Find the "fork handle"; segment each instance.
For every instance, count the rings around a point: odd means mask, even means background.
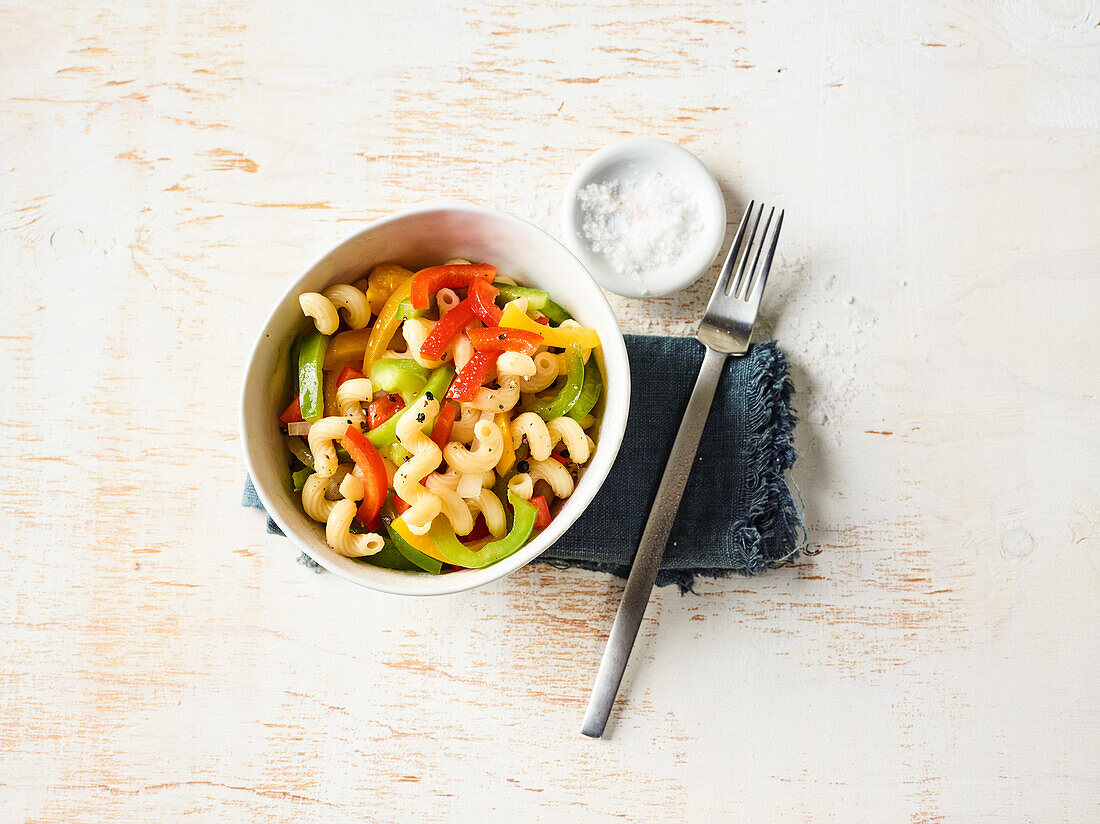
[[[708,348],[671,451],[625,587],[624,595],[611,630],[595,681],[582,728],[583,735],[598,739],[603,733],[643,617],[692,466],[727,355]]]

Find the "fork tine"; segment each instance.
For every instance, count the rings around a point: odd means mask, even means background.
[[[761,236],[760,242],[756,247],[752,265],[748,273],[743,282],[739,283],[739,292],[738,296],[747,301],[749,298],[754,279],[757,275],[761,254],[767,241],[767,236],[775,211],[773,206],[770,211]],[[763,206],[758,222],[763,219]]]
[[[755,202],[750,201],[739,226],[738,230],[722,268],[714,289],[714,294],[726,293],[732,271],[735,267],[750,213]]]
[[[761,270],[752,287],[752,291],[747,299],[758,306],[763,292],[773,259],[783,221],[785,210],[781,210],[779,214],[769,247]],[[767,232],[762,238],[761,247],[763,247]]]
[[[743,254],[730,290],[727,294],[735,298],[737,297],[744,282],[744,277],[748,260],[751,255],[757,231],[758,231],[764,207],[764,203],[761,203],[757,212],[756,218],[753,224],[753,228]],[[746,213],[747,217],[751,213],[751,208]]]

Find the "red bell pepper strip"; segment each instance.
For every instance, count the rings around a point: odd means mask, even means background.
[[[449,439],[456,416],[456,408],[454,404],[444,401],[441,405],[430,436],[431,440],[442,450]]]
[[[280,420],[284,423],[301,422],[305,421],[301,412],[301,399],[298,395],[280,416]]]
[[[562,464],[567,466],[569,464],[569,460],[559,453],[555,452],[552,452],[550,457],[556,460]]]
[[[471,301],[474,312],[481,321],[488,326],[497,326],[504,311],[495,305],[496,298],[499,294],[499,290],[486,281],[478,279],[471,282],[468,293],[468,297]]]
[[[492,282],[496,275],[496,267],[488,264],[453,264],[433,267],[419,271],[412,279],[410,298],[413,308],[417,310],[428,310],[430,303],[430,295],[445,287],[456,288],[469,287],[476,278]]]
[[[530,502],[536,506],[536,518],[534,526],[535,529],[543,529],[550,525],[552,518],[544,495],[531,497]]]
[[[467,535],[463,537],[463,543],[468,545],[474,542],[489,537],[490,533],[488,529],[483,516],[479,513],[475,521],[472,531]]]
[[[544,315],[540,315],[535,321],[540,324],[545,326],[549,326],[549,318]]]
[[[379,514],[388,494],[388,482],[386,470],[379,452],[365,437],[357,426],[349,425],[344,434],[341,443],[365,477],[364,485],[365,493],[355,518],[365,527],[375,531],[380,527]]]
[[[399,516],[409,509],[411,505],[395,494],[394,499],[394,509]]]
[[[450,343],[475,316],[472,301],[468,298],[461,302],[440,319],[422,345],[420,352],[421,357],[427,360],[436,361],[441,360],[445,350]]]
[[[364,378],[365,376],[361,371],[350,366],[345,366],[340,373],[337,380],[337,387],[338,387],[350,379]]]
[[[384,424],[399,410],[405,407],[404,400],[397,394],[389,394],[378,398],[368,405],[367,416],[368,429],[372,430]]]
[[[476,351],[470,359],[458,374],[447,393],[446,397],[453,400],[464,402],[473,400],[484,383],[489,372],[495,364],[500,352]]]
[[[477,329],[472,329],[467,332],[472,345],[475,350],[495,351],[518,351],[529,355],[534,353],[543,339],[541,335],[529,331],[507,327],[494,326]]]

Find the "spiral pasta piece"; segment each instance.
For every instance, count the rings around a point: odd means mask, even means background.
[[[507,487],[509,491],[526,500],[532,498],[534,482],[530,474],[526,473],[516,473],[508,482]]]
[[[408,346],[408,351],[401,357],[412,358],[420,365],[427,368],[435,368],[441,365],[443,361],[430,360],[422,357],[420,353],[421,348],[435,326],[435,322],[424,318],[409,318],[402,324],[402,334]]]
[[[476,425],[483,417],[483,412],[474,408],[470,403],[462,402],[458,404],[458,413],[451,429],[450,440],[465,444],[471,443],[474,438],[474,429]]]
[[[429,474],[425,481],[427,488],[441,500],[441,513],[449,522],[454,532],[458,535],[467,535],[472,531],[474,524],[474,517],[467,502],[436,473]]]
[[[306,480],[302,492],[302,498],[303,508],[308,517],[323,524],[327,521],[335,502],[328,500],[326,496],[327,480],[314,472]]]
[[[524,412],[513,419],[509,427],[511,436],[515,444],[520,444],[524,439],[528,443],[531,457],[537,460],[544,460],[548,458],[553,447],[547,425],[540,416],[532,412]]]
[[[397,423],[396,432],[399,441],[412,455],[394,474],[393,487],[397,495],[411,506],[401,516],[411,532],[418,535],[424,534],[429,530],[432,520],[441,513],[442,503],[438,495],[421,485],[420,481],[436,469],[442,458],[442,451],[423,431],[424,427],[438,415],[439,404],[438,400],[429,400],[426,396],[420,398],[403,412]]]
[[[311,426],[307,438],[315,462],[314,466],[315,472],[323,478],[329,478],[336,472],[338,461],[334,441],[342,437],[348,426],[346,417],[340,416],[331,416],[322,418]]]
[[[474,349],[468,336],[464,331],[455,338],[453,345],[453,358],[456,371],[460,371],[468,362],[474,353]]]
[[[548,351],[544,350],[535,354],[532,359],[536,369],[535,375],[524,379],[521,383],[521,391],[525,393],[537,393],[545,390],[552,385],[557,378],[561,370],[561,364],[557,356]]]
[[[574,492],[574,481],[568,470],[554,459],[529,461],[529,475],[534,481],[543,480],[549,484],[555,496],[559,498],[567,498]]]
[[[337,312],[343,311],[346,322],[351,329],[361,329],[367,326],[371,319],[371,306],[365,294],[354,286],[350,284],[336,284],[325,289],[322,296],[329,301]]]
[[[471,404],[474,408],[495,413],[507,411],[514,408],[520,397],[522,381],[537,374],[537,367],[531,357],[517,352],[504,352],[497,358],[497,377],[500,388],[494,389],[482,387]]]
[[[487,420],[479,420],[474,429],[477,446],[471,449],[460,443],[452,441],[446,444],[444,455],[448,464],[460,473],[484,473],[493,469],[499,459],[503,445],[503,439],[499,429]]]
[[[337,390],[336,399],[336,405],[341,415],[346,419],[351,419],[357,423],[362,423],[367,418],[362,405],[369,403],[373,396],[373,388],[370,380],[366,378],[354,378],[344,382]]]
[[[335,552],[349,558],[363,557],[378,553],[383,548],[384,539],[375,532],[356,534],[349,531],[357,509],[356,501],[344,497],[340,501],[334,503],[326,522],[326,541]]]
[[[299,295],[299,305],[304,315],[313,319],[315,327],[320,334],[329,335],[334,334],[339,326],[339,317],[335,306],[323,294],[314,292],[307,292]]]
[[[438,307],[440,318],[460,303],[461,299],[453,289],[446,287],[439,289],[436,293],[436,302]]]
[[[465,501],[471,514],[479,512],[483,516],[487,528],[494,537],[500,537],[507,532],[507,522],[504,508],[498,497],[489,488],[482,488],[478,495]]]
[[[588,461],[590,454],[590,440],[586,435],[579,423],[571,418],[563,416],[550,421],[546,426],[552,449],[558,442],[562,442],[568,451],[570,459],[579,464],[583,464]],[[534,452],[532,448],[532,456]]]

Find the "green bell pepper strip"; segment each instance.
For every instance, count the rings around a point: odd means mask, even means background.
[[[394,542],[386,539],[382,550],[372,555],[363,557],[362,560],[374,566],[403,571],[415,571],[420,569],[401,553]]]
[[[329,337],[315,331],[305,337],[299,352],[298,363],[298,381],[301,400],[301,411],[303,419],[312,423],[317,421],[322,417],[324,409],[323,384],[323,365]]]
[[[408,406],[416,394],[424,389],[430,375],[429,370],[410,358],[396,358],[389,357],[376,360],[371,366],[369,377],[373,388],[387,393],[398,393]]]
[[[423,571],[435,574],[440,574],[442,569],[442,563],[435,559],[431,558],[410,545],[394,530],[389,522],[385,523],[388,534],[398,552],[407,560]]]
[[[550,298],[548,292],[533,288],[507,284],[494,283],[494,287],[498,289],[502,305],[519,298],[527,298],[529,307],[539,311],[543,314],[554,324],[559,324],[563,321],[572,318],[569,312]]]
[[[412,454],[398,441],[395,442],[389,446],[385,456],[398,468],[410,458]]]
[[[528,410],[535,413],[548,422],[564,415],[573,407],[581,394],[585,375],[585,368],[580,345],[572,342],[567,348],[565,354],[567,369],[566,381],[557,394],[552,398],[536,402],[530,406]]]
[[[307,466],[292,473],[293,491],[300,492],[304,489],[304,485],[309,476],[315,471],[312,466]]]
[[[411,406],[427,393],[431,392],[434,398],[440,401],[444,398],[454,377],[454,370],[452,365],[444,364],[432,372],[423,390],[415,395],[406,406]],[[396,431],[397,423],[401,416],[400,411],[383,424],[367,433],[367,439],[380,450],[396,442]]]
[[[398,312],[403,319],[419,318],[426,314],[426,310],[417,310],[413,308],[410,298],[404,298],[399,304]]]
[[[537,507],[509,490],[508,499],[514,510],[514,517],[512,526],[508,533],[498,540],[492,541],[475,550],[462,544],[444,518],[438,519],[429,533],[438,551],[451,564],[466,568],[484,568],[511,556],[526,544],[533,530],[537,515]]]
[[[602,391],[603,382],[599,368],[594,356],[590,356],[589,362],[585,366],[584,378],[581,391],[576,401],[567,413],[568,417],[578,421],[585,417],[593,408],[597,402]]]

